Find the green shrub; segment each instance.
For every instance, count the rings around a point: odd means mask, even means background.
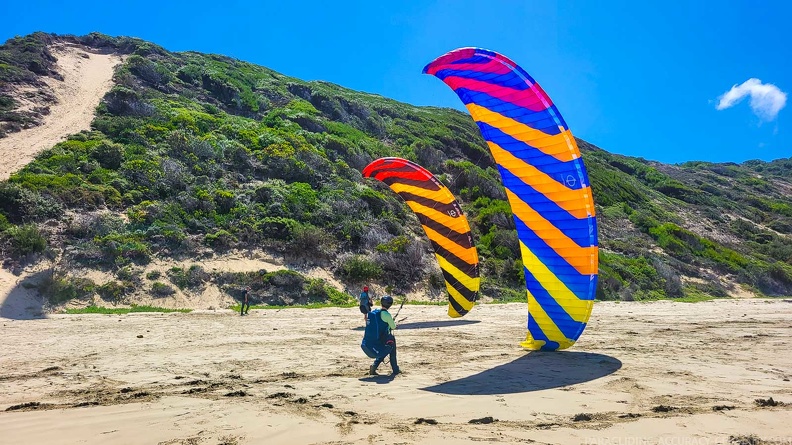
[[[294,219],[279,217],[265,217],[256,224],[256,230],[268,238],[283,240],[292,240],[295,232],[299,226],[299,223]]]
[[[123,296],[125,295],[128,289],[128,286],[121,282],[115,281],[110,281],[96,288],[97,293],[104,299],[109,301],[116,302],[120,301]]]
[[[210,277],[200,265],[191,265],[187,270],[179,267],[172,267],[167,273],[168,276],[171,282],[181,289],[190,288],[200,288]]]
[[[55,202],[38,194],[11,182],[0,182],[0,213],[4,214],[10,222],[17,224],[24,222],[35,221],[57,217],[62,214],[62,208]],[[13,175],[11,181],[16,180]]]
[[[170,286],[164,283],[160,282],[154,282],[151,287],[151,291],[154,296],[159,297],[166,297],[175,294],[175,290]]]
[[[225,230],[218,230],[217,232],[206,234],[204,238],[205,243],[215,249],[221,250],[230,248],[237,240],[232,234]]]
[[[161,272],[156,270],[154,271],[149,272],[146,274],[146,278],[153,281],[159,279],[161,276]]]
[[[330,303],[334,305],[340,306],[357,305],[357,299],[349,294],[339,291],[333,287],[328,285],[326,289]]]
[[[38,227],[32,224],[26,224],[22,226],[13,226],[5,230],[4,234],[10,247],[11,253],[16,258],[22,257],[30,254],[43,252],[47,246],[47,240],[42,234]]]
[[[94,243],[101,249],[103,255],[102,262],[123,265],[133,261],[139,263],[146,263],[149,261],[150,250],[148,246],[140,240],[140,234],[119,233],[112,233],[102,237],[98,237],[94,239]]]
[[[376,263],[360,255],[355,255],[347,258],[342,262],[339,268],[340,273],[347,278],[354,281],[367,281],[378,278],[382,275],[383,272],[381,267]]]
[[[309,298],[323,300],[327,298],[327,292],[325,288],[326,282],[322,279],[310,279],[305,282],[304,288],[309,297]]]
[[[119,169],[124,160],[124,155],[125,151],[123,145],[107,141],[102,141],[94,150],[91,156],[104,168],[114,170]]]
[[[310,225],[300,225],[294,232],[293,238],[291,245],[294,252],[298,252],[301,257],[313,259],[330,259],[336,254],[336,243],[334,238],[328,233],[324,229]]]
[[[123,281],[138,281],[139,271],[131,266],[127,265],[118,269],[116,273],[116,276]]]
[[[0,232],[2,232],[11,227],[12,227],[12,225],[2,213],[0,213]]]
[[[379,252],[404,253],[407,247],[410,243],[410,239],[405,236],[398,236],[385,243],[376,246],[375,250]]]
[[[233,193],[229,191],[225,190],[216,190],[214,193],[214,201],[217,207],[217,210],[221,213],[226,213],[230,212],[232,208],[234,208],[236,201]]]
[[[56,305],[64,303],[74,299],[81,299],[92,295],[96,287],[94,282],[89,279],[76,277],[60,273],[53,273],[52,275],[44,279],[38,287],[40,294],[46,298],[52,304]]]

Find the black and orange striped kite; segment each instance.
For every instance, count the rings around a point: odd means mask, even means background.
[[[428,170],[408,160],[394,157],[377,159],[364,168],[362,176],[376,179],[386,184],[406,202],[419,219],[432,245],[443,275],[449,296],[449,316],[454,318],[463,316],[472,308],[477,298],[480,282],[478,267],[478,257],[468,221],[450,190],[444,185]]]

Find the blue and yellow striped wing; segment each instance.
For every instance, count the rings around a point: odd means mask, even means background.
[[[587,173],[574,138],[558,110],[540,86],[523,70],[509,59],[495,52],[473,48],[463,48],[445,54],[425,67],[424,72],[440,78],[457,93],[478,125],[498,166],[516,224],[524,266],[528,304],[527,339],[520,344],[527,349],[555,350],[568,348],[580,337],[590,316],[596,291],[598,264],[598,248],[595,209]]]

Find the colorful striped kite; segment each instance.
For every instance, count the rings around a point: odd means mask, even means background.
[[[419,219],[433,247],[443,275],[449,296],[448,316],[456,318],[465,315],[473,306],[476,300],[480,284],[478,269],[478,257],[468,222],[461,209],[450,190],[445,186],[426,169],[406,159],[388,157],[373,161],[363,171],[363,176],[374,178],[385,183],[406,202]]]
[[[453,89],[466,106],[488,144],[499,169],[516,224],[524,266],[528,303],[527,339],[520,344],[527,349],[555,350],[568,348],[580,337],[589,318],[595,297],[598,267],[598,247],[595,210],[587,173],[574,138],[553,102],[535,81],[514,62],[495,52],[474,48],[465,48],[452,51],[436,59],[424,68],[424,73],[436,76]]]

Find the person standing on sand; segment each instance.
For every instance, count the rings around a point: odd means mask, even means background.
[[[364,324],[368,323],[367,322],[368,313],[372,310],[373,302],[369,294],[369,290],[368,286],[364,286],[362,291],[359,297],[359,308],[361,312],[364,316]]]
[[[250,286],[246,286],[243,290],[243,300],[241,305],[240,314],[241,316],[248,315],[248,313],[250,306],[249,302],[248,295],[250,291]]]
[[[363,340],[361,344],[361,348],[368,357],[375,359],[374,363],[369,367],[369,375],[379,375],[376,370],[379,365],[384,361],[385,357],[389,357],[392,370],[391,376],[395,376],[401,372],[397,362],[395,338],[392,331],[396,329],[396,324],[388,310],[393,305],[393,297],[386,295],[381,298],[381,309],[376,309],[370,312],[370,316],[366,326]]]

